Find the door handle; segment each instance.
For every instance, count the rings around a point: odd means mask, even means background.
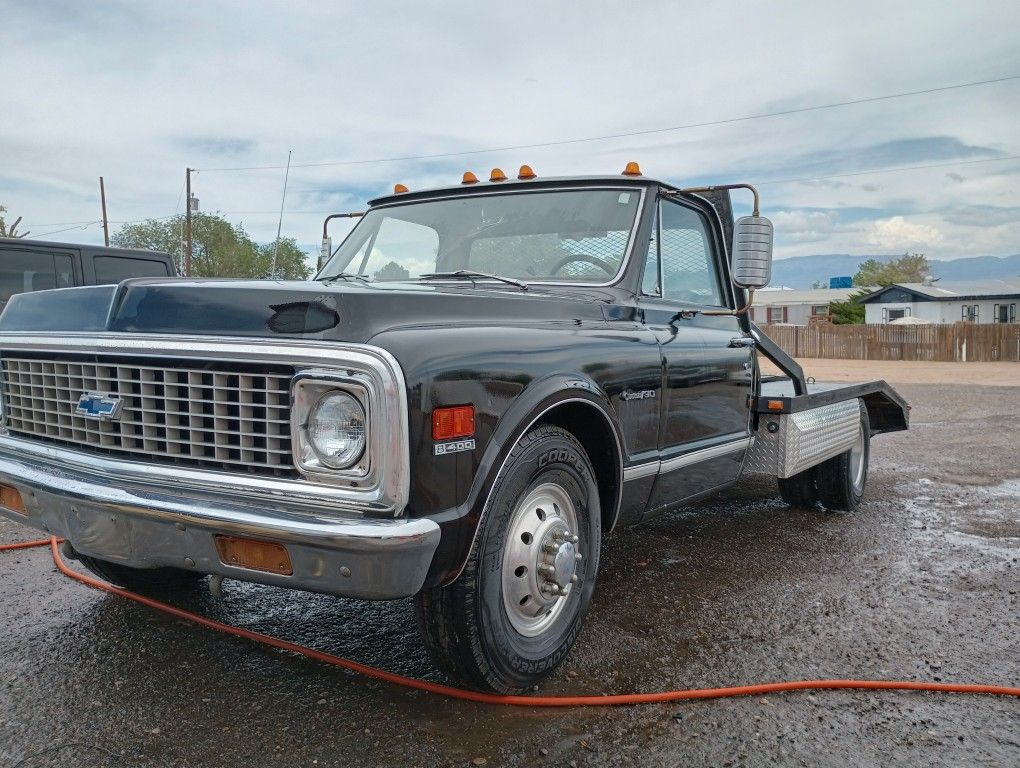
[[[755,347],[756,344],[754,338],[747,336],[743,336],[739,337],[735,337],[730,339],[728,346],[731,348],[746,348]]]

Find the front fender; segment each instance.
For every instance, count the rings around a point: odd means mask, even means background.
[[[593,381],[578,375],[558,374],[535,380],[521,392],[499,420],[483,451],[467,496],[459,506],[428,516],[441,527],[440,544],[426,580],[426,586],[435,586],[449,583],[457,578],[465,565],[480,526],[489,494],[509,455],[521,437],[548,413],[560,405],[573,402],[582,402],[598,412],[612,430],[617,458],[617,488],[622,489],[623,433],[619,420],[606,393]]]

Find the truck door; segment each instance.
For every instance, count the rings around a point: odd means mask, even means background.
[[[645,320],[658,336],[663,362],[660,434],[660,470],[647,508],[652,511],[737,480],[751,432],[748,403],[753,377],[753,349],[745,344],[738,317],[701,315],[700,310],[732,309],[735,298],[725,281],[720,246],[706,212],[685,203],[666,198],[659,201],[658,219],[648,253],[643,282]]]

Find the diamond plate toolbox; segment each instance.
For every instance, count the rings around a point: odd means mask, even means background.
[[[774,475],[783,478],[788,478],[850,449],[856,440],[860,421],[860,403],[856,398],[791,414],[761,414],[755,441],[745,463],[745,473]]]

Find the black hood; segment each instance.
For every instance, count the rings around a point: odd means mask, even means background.
[[[115,286],[73,288],[18,294],[11,299],[0,318],[0,331],[69,332],[122,332],[171,334],[309,338],[364,343],[380,332],[397,327],[458,324],[487,325],[521,322],[562,321],[603,318],[597,295],[482,287],[404,283],[373,284],[228,280],[132,279]]]

